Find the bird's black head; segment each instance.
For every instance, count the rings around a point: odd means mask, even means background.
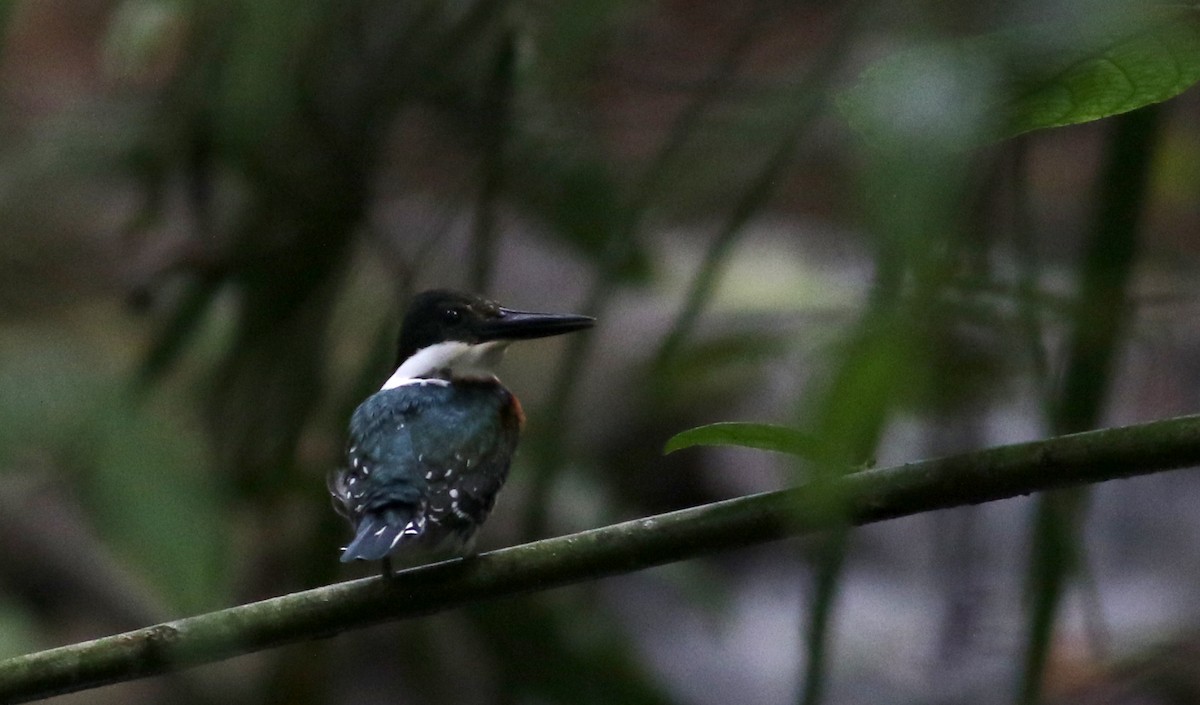
[[[412,300],[404,318],[398,343],[397,368],[419,352],[442,343],[463,343],[469,346],[479,346],[485,343],[498,343],[552,336],[589,328],[595,323],[593,318],[581,315],[527,312],[508,309],[481,297],[451,290],[430,290],[419,294]]]

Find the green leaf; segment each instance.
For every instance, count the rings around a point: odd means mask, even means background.
[[[673,436],[665,445],[664,454],[699,445],[712,446],[738,446],[788,454],[815,460],[825,459],[828,455],[823,443],[815,437],[796,429],[777,425],[736,422],[721,422],[689,429]]]
[[[958,149],[1036,130],[1097,120],[1170,99],[1200,81],[1200,11],[1192,6],[1159,6],[1147,9],[1143,4],[1138,12],[1100,12],[1095,15],[901,50],[867,68],[856,83],[839,97],[839,105],[853,127],[874,143],[922,143],[939,139]]]

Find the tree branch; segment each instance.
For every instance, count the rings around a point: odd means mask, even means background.
[[[15,703],[171,671],[302,640],[328,637],[343,631],[392,620],[430,614],[474,602],[591,580],[827,528],[829,512],[799,510],[819,507],[833,497],[844,503],[846,521],[858,525],[939,509],[997,500],[1040,491],[1135,476],[1200,464],[1200,416],[1191,416],[1002,447],[940,459],[854,473],[827,483],[733,499],[492,552],[471,560],[446,562],[405,571],[388,581],[376,577],[331,585],[0,662],[0,702]]]

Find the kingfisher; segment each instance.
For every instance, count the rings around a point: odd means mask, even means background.
[[[392,574],[391,556],[395,553],[423,555],[470,554],[475,532],[487,517],[506,478],[525,418],[518,398],[500,382],[493,372],[511,342],[569,333],[591,327],[595,321],[589,316],[511,310],[480,296],[442,289],[419,293],[411,302],[401,325],[395,371],[379,390],[362,402],[351,415],[344,465],[329,475],[328,486],[336,510],[352,524],[355,536],[342,551],[341,562],[380,560],[385,578]]]

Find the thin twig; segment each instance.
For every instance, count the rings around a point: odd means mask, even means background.
[[[1134,476],[1200,464],[1200,415],[1001,447],[940,459],[854,473],[828,483],[733,499],[488,553],[471,560],[450,561],[400,572],[392,579],[369,578],[331,585],[0,662],[0,702],[16,703],[167,672],[295,642],[324,637],[382,622],[431,614],[476,602],[601,578],[828,528],[830,521],[860,525],[939,509],[991,501],[1047,490]],[[816,509],[833,487],[846,512],[838,519]]]

